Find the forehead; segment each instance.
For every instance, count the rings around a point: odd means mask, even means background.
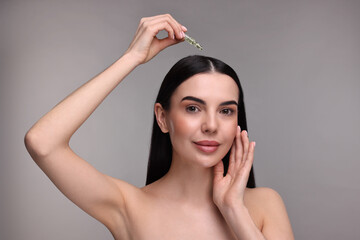
[[[239,95],[239,91],[238,87],[233,79],[229,76],[225,74],[214,72],[209,73],[203,73],[197,74],[193,76],[181,83],[175,91],[172,97],[174,101],[180,101],[183,97],[188,96],[192,96],[200,98],[206,101],[224,101],[233,100],[237,102]]]

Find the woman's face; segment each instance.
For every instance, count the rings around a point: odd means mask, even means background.
[[[234,80],[227,75],[219,73],[213,72],[211,73],[203,73],[195,75],[185,81],[176,89],[171,98],[170,109],[166,114],[166,122],[173,148],[173,158],[180,158],[181,161],[187,161],[191,164],[197,164],[204,167],[211,167],[217,164],[226,154],[232,145],[236,133],[238,109],[237,105],[238,103],[239,90]]]

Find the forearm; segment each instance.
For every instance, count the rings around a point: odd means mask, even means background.
[[[104,71],[80,87],[68,96],[40,119],[27,133],[25,141],[38,148],[39,154],[46,154],[58,147],[67,145],[72,135],[84,122],[100,104],[123,79],[135,68],[138,64],[134,57],[128,55],[124,55]]]
[[[225,209],[220,210],[230,228],[231,228],[237,239],[238,240],[265,240],[265,238],[261,232],[257,227],[253,221],[249,213],[248,209],[244,206],[242,207],[229,207]]]

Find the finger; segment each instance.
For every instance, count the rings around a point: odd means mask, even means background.
[[[248,156],[247,157],[246,164],[249,169],[249,172],[253,163],[254,157],[254,151],[256,144],[256,142],[251,142],[249,146]]]
[[[146,19],[146,22],[149,22],[149,24],[155,24],[157,23],[166,21],[172,28],[175,35],[174,36],[178,39],[183,39],[184,37],[183,29],[181,24],[180,24],[169,14],[163,14],[165,15],[161,15],[152,17]]]
[[[168,36],[171,38],[175,39],[175,32],[178,31],[177,29],[173,27],[173,26],[170,22],[168,17],[161,15],[163,16],[157,16],[154,18],[148,21],[147,24],[150,26],[152,26],[160,24],[160,23],[165,25],[165,23],[167,27],[166,30],[168,32]],[[163,30],[162,28],[161,30]]]
[[[154,23],[147,25],[145,31],[149,32],[149,34],[152,38],[156,38],[156,35],[162,30],[164,30],[168,32],[169,38],[166,39],[171,41],[158,41],[159,45],[157,50],[161,50],[168,46],[169,46],[176,43],[177,41],[174,40],[171,36],[175,35],[174,34],[174,32],[172,28],[168,22],[164,21],[156,23]]]
[[[179,33],[181,34],[180,39],[184,38],[185,37],[184,32],[188,31],[187,30],[187,29],[186,27],[182,25],[169,14],[168,15],[174,23],[175,24],[179,27],[179,31],[180,31]]]
[[[168,47],[175,44],[180,42],[180,41],[168,38],[166,38],[164,39],[158,40],[158,44],[155,49],[156,52],[159,52]]]
[[[222,180],[223,178],[224,170],[224,166],[222,160],[220,160],[219,163],[217,163],[214,167],[214,182],[217,182]]]
[[[238,170],[241,165],[243,154],[243,147],[241,141],[241,130],[239,125],[237,130],[235,142],[236,144],[236,155],[235,153],[236,161],[236,169],[238,172]]]
[[[240,165],[243,165],[247,158],[249,147],[249,141],[248,134],[246,130],[244,130],[241,134],[241,139],[243,147],[243,148],[242,164]]]
[[[231,175],[229,176],[234,176],[235,166],[235,142],[234,142],[231,148],[229,159],[229,165],[227,174]]]
[[[246,184],[248,180],[252,165],[253,165],[254,155],[254,151],[256,143],[255,142],[251,142],[249,145],[249,149],[247,158],[244,162],[244,164],[239,172],[239,175],[238,175],[244,184],[246,185]]]
[[[160,22],[155,26],[160,30],[158,31],[165,30],[167,31],[169,36],[168,38],[160,39],[158,42],[158,46],[156,46],[158,52],[159,51],[160,51],[167,47],[180,42],[179,40],[174,39],[174,33],[173,29],[169,23],[167,22]]]
[[[251,169],[253,163],[254,155],[255,142],[253,142],[249,144],[248,158],[244,161],[243,165],[239,168],[235,177],[234,186],[237,189],[245,189],[248,181]]]
[[[153,39],[160,30],[155,30],[154,28],[158,23],[165,22],[165,20],[163,16],[155,16],[153,17],[146,17],[141,19],[137,30],[134,38],[132,42],[132,44],[135,44],[139,38],[141,38],[145,31],[146,32],[151,32],[151,34]],[[173,37],[174,35],[174,31],[173,29],[169,29],[167,30],[169,37]]]
[[[163,22],[159,24],[159,27],[163,28],[160,30],[166,30],[168,34],[168,37],[172,39],[175,39],[175,35],[173,27],[167,22]]]
[[[181,39],[184,38],[184,32],[185,28],[187,32],[187,29],[183,26],[169,14],[163,14],[165,15],[161,15],[158,17],[167,20],[169,23],[173,28],[175,32],[175,35],[177,39]]]

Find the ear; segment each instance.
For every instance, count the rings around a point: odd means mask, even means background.
[[[155,103],[154,110],[156,118],[158,125],[163,133],[167,133],[169,132],[166,120],[166,113],[161,104],[159,103]]]

